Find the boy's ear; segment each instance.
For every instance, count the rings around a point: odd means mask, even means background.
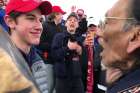
[[[131,34],[130,38],[129,39],[127,50],[127,54],[128,52],[129,54],[133,52],[137,49],[140,48],[140,26],[138,26],[134,28],[132,33]]]
[[[8,27],[13,28],[15,27],[15,23],[14,19],[13,19],[8,15],[7,14],[4,18],[5,22],[8,26]]]

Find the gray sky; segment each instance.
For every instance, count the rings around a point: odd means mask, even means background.
[[[66,11],[67,13],[64,17],[64,19],[68,16],[66,15],[70,13],[70,10],[72,5],[76,6],[77,9],[80,8],[84,9],[86,14],[87,14],[88,18],[92,16],[93,18],[94,16],[94,21],[97,22],[98,22],[99,19],[103,17],[101,16],[104,16],[105,12],[111,7],[112,7],[112,5],[118,0],[50,0],[50,2],[54,5],[59,5],[63,8],[62,9]]]

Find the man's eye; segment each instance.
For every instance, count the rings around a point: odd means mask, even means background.
[[[42,19],[41,17],[40,22],[43,23],[44,21],[43,17]]]
[[[105,26],[107,23],[108,25],[108,20],[107,19],[105,20],[104,21]]]
[[[28,17],[25,19],[32,21],[36,20],[35,19],[34,17]]]
[[[72,21],[70,18],[68,21]]]
[[[26,19],[33,20],[36,18],[30,17],[29,17]]]

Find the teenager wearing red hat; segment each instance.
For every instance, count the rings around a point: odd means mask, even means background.
[[[25,70],[20,72],[21,75],[21,72],[26,73],[28,77],[23,76],[24,79],[28,79],[25,81],[31,80],[34,85],[36,85],[37,89],[42,93],[48,93],[47,86],[47,81],[46,77],[47,77],[46,67],[43,61],[36,51],[34,47],[33,49],[33,45],[38,45],[40,41],[40,37],[43,29],[42,25],[42,21],[43,21],[42,15],[46,15],[50,13],[52,11],[52,7],[51,3],[47,1],[35,0],[9,0],[8,4],[7,2],[6,10],[5,21],[9,28],[9,32],[10,32],[9,36],[11,40],[15,46],[21,54],[24,59],[25,59],[25,63],[17,62],[15,67],[21,67]],[[15,71],[11,71],[11,73],[14,73],[9,77],[4,77],[8,80],[14,77],[16,78],[12,80],[13,83],[6,85],[11,87],[7,87],[5,89],[7,88],[7,90],[0,92],[1,93],[21,93],[20,89],[21,90],[26,90],[21,92],[24,93],[40,93],[38,92],[32,92],[32,86],[28,86],[25,84],[21,82],[21,76],[17,74],[16,73]],[[23,66],[28,66],[28,71],[27,73]],[[20,63],[23,65],[16,65]],[[5,73],[1,73],[2,76]],[[9,64],[10,66],[10,61]],[[5,85],[0,85],[3,86]]]
[[[60,6],[53,6],[52,8],[52,12],[56,12],[64,14],[67,13],[63,10],[62,10]]]
[[[64,27],[61,23],[63,19],[63,15],[67,12],[63,12],[65,11],[59,6],[56,5],[52,7],[52,13],[48,15],[46,20],[43,25],[43,32],[41,36],[41,41],[38,47],[37,45],[37,47],[41,53],[40,53],[44,60],[46,64],[48,73],[49,73],[48,78],[49,79],[48,84],[48,89],[49,93],[53,93],[51,92],[54,91],[55,81],[54,83],[55,79],[54,81],[53,64],[54,63],[51,55],[51,47],[52,41],[54,37],[57,34],[55,33],[59,33],[63,31]]]

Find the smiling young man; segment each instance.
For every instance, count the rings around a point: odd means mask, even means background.
[[[140,56],[139,58],[140,50],[140,23],[140,1],[138,0],[118,0],[118,1],[106,14],[106,19],[100,26],[100,30],[102,31],[98,31],[99,39],[99,43],[102,45],[103,49],[102,53],[101,54],[102,58],[102,62],[106,67],[106,80],[109,86],[107,92],[108,93],[139,93],[140,91],[140,78],[139,80],[140,74]]]
[[[38,45],[40,41],[40,37],[43,29],[42,27],[42,23],[43,19],[42,15],[46,15],[50,13],[52,11],[52,7],[51,3],[47,1],[35,0],[10,0],[7,5],[6,8],[6,10],[5,21],[9,28],[10,39],[20,52],[24,58],[28,65],[30,69],[33,76],[32,76],[35,86],[36,84],[38,88],[41,93],[48,93],[47,90],[47,80],[46,76],[47,76],[46,68],[44,63],[40,57],[36,52],[36,51],[33,46],[34,45]],[[25,92],[23,93],[27,93],[29,92]]]

